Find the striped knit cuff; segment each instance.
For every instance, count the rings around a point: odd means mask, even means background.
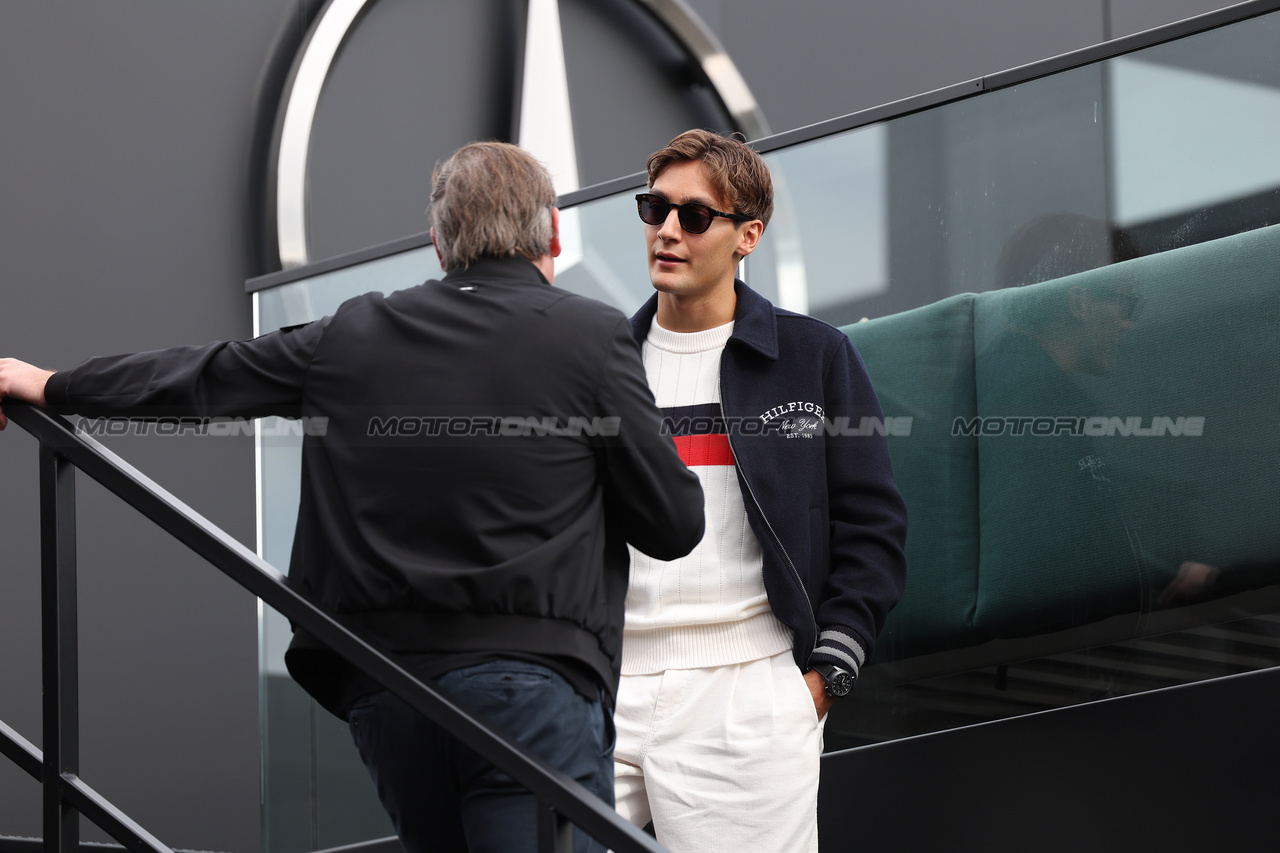
[[[862,664],[865,662],[865,652],[860,643],[851,635],[838,629],[828,629],[821,632],[818,643],[811,657],[811,663],[815,658],[822,662],[828,662],[849,670],[856,679]]]

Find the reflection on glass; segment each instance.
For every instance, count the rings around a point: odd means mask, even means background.
[[[264,606],[262,610],[261,641],[265,802],[264,809],[264,848],[271,853],[295,853],[339,846],[393,834],[393,830],[374,793],[343,724],[315,706],[287,675],[283,657],[293,634],[285,617]],[[428,245],[257,293],[259,334],[313,321],[331,313],[347,298],[373,290],[392,292],[441,275],[434,249]],[[259,423],[262,557],[284,571],[288,567],[299,500],[302,435],[297,423],[269,417]]]
[[[643,226],[637,218],[633,189],[617,195],[587,203],[565,213],[576,213],[581,233],[581,260],[565,269],[557,259],[555,286],[605,302],[628,314],[634,312],[653,293],[648,278]]]
[[[259,300],[259,335],[282,328],[310,322],[333,313],[343,301],[359,294],[375,291],[387,293],[416,285],[442,274],[433,246],[425,246],[379,258],[365,263],[341,268],[260,292],[257,296]]]
[[[889,436],[896,472],[910,512],[908,593],[893,613],[862,691],[841,703],[827,727],[829,739],[848,745],[946,727],[1233,672],[1244,658],[1269,667],[1280,661],[1280,644],[1270,640],[1280,592],[1280,337],[1280,225],[1113,264],[1131,248],[1121,232],[1086,217],[1054,215],[1031,222],[1001,256],[1011,286],[848,327],[889,410],[908,408],[914,414],[911,436]],[[1232,621],[1231,631],[1264,635],[1247,654],[1194,645],[1210,626]],[[1009,694],[1014,675],[1036,682]]]
[[[1115,122],[1116,221],[1124,226],[1178,214],[1189,215],[1204,208],[1280,187],[1280,160],[1272,143],[1280,137],[1280,88],[1146,61],[1119,59],[1111,67]]]
[[[785,187],[766,235],[764,251],[771,255],[779,252],[775,244],[780,238],[794,242],[804,274],[804,297],[789,295],[786,285],[775,284],[770,289],[779,291],[778,306],[819,316],[835,306],[885,293],[889,287],[887,196],[887,127],[877,125],[771,154],[766,158],[777,184]],[[766,282],[775,282],[778,263],[762,263],[753,255],[749,263],[751,284],[758,289]]]
[[[1141,639],[1131,639],[1020,659],[1010,655],[1008,663],[950,668],[946,674],[927,674],[923,677],[904,679],[902,671],[882,666],[860,678],[855,701],[841,706],[839,720],[833,718],[824,737],[827,750],[843,749],[925,733],[1246,672],[1280,665],[1280,617],[1268,614],[1235,621],[1209,622],[1191,626],[1170,626]],[[1271,608],[1280,607],[1280,596],[1269,599]]]

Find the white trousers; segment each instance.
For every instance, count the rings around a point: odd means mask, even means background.
[[[713,668],[666,671],[655,675],[622,676],[616,713],[615,786],[617,812],[639,827],[653,820],[658,841],[675,853],[814,853],[818,850],[816,810],[824,720],[819,722],[808,686],[788,651],[766,659]]]

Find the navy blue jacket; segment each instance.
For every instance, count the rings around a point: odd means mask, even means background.
[[[803,670],[819,663],[833,663],[857,674],[905,585],[906,507],[894,481],[886,440],[873,426],[883,415],[863,363],[846,335],[822,321],[775,307],[738,280],[735,325],[720,362],[721,407],[750,524],[762,548],[765,586],[774,614],[794,631],[794,659]],[[630,320],[637,342],[645,340],[658,306],[656,293]]]

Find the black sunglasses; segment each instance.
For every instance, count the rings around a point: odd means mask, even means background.
[[[660,196],[648,193],[636,194],[639,217],[644,223],[654,226],[661,226],[667,219],[671,210],[675,208],[682,229],[689,234],[700,234],[707,231],[716,217],[726,218],[736,222],[752,221],[753,217],[716,210],[704,204],[691,202],[676,205]]]

